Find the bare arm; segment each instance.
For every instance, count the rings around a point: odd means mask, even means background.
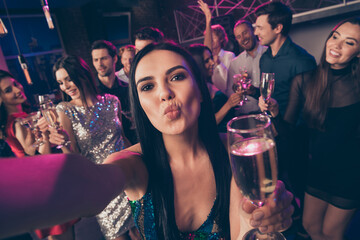
[[[236,106],[240,102],[241,94],[242,93],[233,93],[228,100],[219,111],[215,113],[216,123],[218,124],[223,120],[226,115],[230,110],[231,108]]]
[[[124,189],[125,182],[118,179],[124,179],[124,174],[120,168],[109,165],[96,165],[79,155],[51,154],[53,155],[40,155],[32,157],[1,159],[0,164],[0,237],[4,237],[22,233],[37,228],[45,227],[61,223],[79,217],[93,215],[100,212],[106,205]]]
[[[212,50],[212,36],[211,21],[212,15],[210,10],[208,6],[203,0],[198,0],[199,8],[200,8],[204,14],[206,19],[206,26],[204,38],[204,45],[208,47],[208,48]]]
[[[112,154],[104,163],[98,165],[77,154],[63,154],[41,155],[31,157],[0,159],[0,238],[26,232],[38,228],[42,228],[62,223],[79,217],[95,215],[102,211],[112,199],[119,195],[123,190],[127,193],[130,199],[139,199],[146,193],[147,185],[147,171],[140,154],[141,150],[138,143],[127,150]]]

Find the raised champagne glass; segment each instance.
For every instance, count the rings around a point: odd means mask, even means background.
[[[58,116],[56,111],[56,107],[51,100],[47,97],[43,95],[40,95],[39,98],[39,103],[42,115],[46,120],[50,127],[57,129],[55,130],[60,130],[61,128],[58,122],[57,121]],[[70,144],[70,143],[69,139],[62,144],[59,145],[55,148],[59,149]]]
[[[275,74],[273,73],[262,73],[262,75],[260,81],[260,93],[266,104],[269,100],[274,90],[275,84]],[[271,116],[265,111],[264,110],[263,115],[267,115]]]
[[[240,73],[233,76],[233,91],[236,92],[243,92],[247,90],[248,90],[251,85],[252,80],[246,68],[245,67],[241,67],[243,68],[240,68]],[[246,101],[248,101],[246,94],[243,94],[243,95],[240,101],[239,105],[242,106],[244,105]]]
[[[244,196],[253,202],[256,206],[261,207],[266,203],[267,199],[275,190],[277,181],[277,154],[275,142],[270,125],[272,120],[267,116],[258,114],[256,115],[248,115],[234,118],[230,120],[227,126],[229,155],[234,179],[239,189]],[[251,239],[255,240],[259,239],[274,240],[285,240],[284,236],[279,232],[275,232],[267,234],[262,233],[257,229],[252,229],[243,236],[244,240]]]
[[[33,145],[31,145],[35,148],[36,148],[44,144],[44,143],[41,137],[40,136],[41,132],[38,129],[36,125],[41,116],[41,112],[40,111],[36,111],[36,112],[29,113],[26,117],[23,117],[17,118],[17,121],[23,126],[30,129],[35,138],[35,141]]]

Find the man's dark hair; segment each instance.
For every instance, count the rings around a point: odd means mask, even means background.
[[[164,35],[159,29],[151,27],[142,27],[144,28],[140,28],[135,34],[135,39],[142,40],[152,40],[155,42],[162,42],[164,39]]]
[[[284,4],[280,2],[268,2],[259,6],[255,9],[255,13],[257,17],[263,15],[268,15],[268,21],[272,28],[272,29],[276,28],[278,24],[282,24],[283,28],[281,34],[286,37],[289,33],[292,23],[292,13],[290,9]]]
[[[93,43],[91,47],[91,52],[96,49],[107,49],[110,56],[113,58],[117,55],[117,49],[111,42],[104,40],[98,40],[94,42]]]

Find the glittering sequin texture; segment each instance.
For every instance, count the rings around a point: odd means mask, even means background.
[[[131,209],[135,220],[135,224],[139,231],[142,239],[150,240],[154,240],[158,239],[156,233],[154,215],[154,209],[151,196],[151,193],[147,192],[140,200],[129,201],[131,205]],[[185,233],[181,233],[179,239],[184,240],[217,240],[224,239],[222,235],[214,218],[214,213],[212,209],[209,215],[205,222],[201,225],[199,229],[194,232]]]
[[[80,153],[95,163],[101,164],[107,156],[113,153],[124,149],[124,142],[121,133],[121,123],[118,117],[119,107],[119,100],[113,95],[106,94],[99,99],[99,101],[88,109],[84,107],[75,106],[68,102],[62,102],[58,104],[56,108],[58,112],[64,112],[71,121],[74,133]],[[111,202],[97,217],[101,229],[107,240],[113,239],[121,235],[134,225],[131,215],[131,209],[124,193],[122,193]]]

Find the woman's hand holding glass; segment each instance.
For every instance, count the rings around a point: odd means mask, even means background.
[[[267,234],[267,233],[278,232],[284,231],[290,227],[292,223],[292,215],[294,211],[294,208],[291,204],[293,198],[293,194],[285,189],[284,183],[281,181],[277,181],[276,188],[274,192],[267,200],[265,205],[261,207],[256,206],[252,201],[244,197],[241,203],[242,214],[246,216],[244,217],[249,220],[249,225],[253,228],[258,228],[260,232]]]
[[[24,117],[17,118],[17,121],[23,126],[31,130],[30,133],[31,134],[34,136],[35,140],[33,144],[32,143],[32,147],[37,148],[42,145],[44,144],[43,140],[41,136],[41,133],[37,125],[38,122],[41,117],[41,113],[40,111],[36,111],[36,112],[29,113],[28,116]],[[29,142],[29,140],[31,138],[27,138]]]
[[[57,148],[67,147],[70,143],[68,134],[63,128],[59,127],[58,128],[50,127],[49,130],[50,130],[49,141],[53,144],[57,145]]]
[[[233,76],[233,80],[234,84],[233,87],[233,91],[236,93],[241,92],[242,96],[242,97],[239,103],[240,106],[244,105],[246,101],[248,101],[247,97],[246,96],[247,92],[251,85],[252,80],[247,71],[245,67],[244,67],[240,69],[240,73]]]
[[[272,98],[269,98],[266,102],[262,96],[260,96],[259,99],[258,105],[260,109],[262,112],[266,112],[269,111],[272,117],[276,117],[278,115],[279,111],[279,106],[276,100]]]
[[[275,141],[272,133],[270,117],[260,114],[258,115],[248,115],[234,118],[227,124],[228,136],[228,148],[232,171],[235,182],[244,197],[248,198],[256,207],[264,207],[264,211],[268,208],[273,210],[268,210],[270,214],[266,215],[266,211],[261,214],[261,212],[253,214],[252,225],[263,227],[266,231],[269,225],[276,223],[276,216],[274,221],[271,216],[275,210],[279,211],[279,216],[282,215],[283,207],[277,206],[279,200],[276,192],[277,180],[277,153]],[[257,229],[253,229],[246,233],[244,239],[261,239],[284,240],[283,235],[277,232],[272,232],[268,234],[262,232]],[[260,220],[266,216],[269,217],[268,221]],[[281,227],[284,225],[281,222]],[[272,229],[276,229],[274,226]]]
[[[58,149],[59,149],[70,144],[69,137],[67,133],[63,130],[58,121],[58,114],[57,114],[55,106],[50,99],[40,100],[40,106],[41,112],[47,123],[50,131],[50,135],[49,138],[51,143],[56,144]]]
[[[37,125],[37,127],[40,131],[42,135],[43,141],[49,141],[49,134],[50,134],[49,130],[49,126],[45,118],[42,115],[38,121],[36,127]]]
[[[227,104],[228,104],[230,108],[232,108],[236,106],[238,106],[238,105],[242,98],[242,94],[241,92],[237,92],[232,94],[231,94],[226,103]]]

